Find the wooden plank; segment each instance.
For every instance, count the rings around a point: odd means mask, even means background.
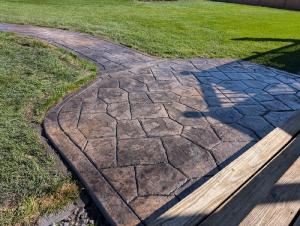
[[[298,217],[294,223],[293,226],[300,226],[300,216],[298,216]]]
[[[299,135],[285,148],[269,163],[261,170],[246,184],[202,223],[200,224],[201,226],[208,225],[244,225],[283,226],[289,225],[296,215],[300,207],[300,135]]]
[[[163,214],[149,225],[165,225],[176,226],[187,225],[191,226],[197,224],[203,220],[216,209],[244,184],[270,160],[293,138],[300,129],[300,114],[298,113],[292,117],[280,128],[275,129],[259,142],[234,161],[217,174],[207,182],[184,199]]]

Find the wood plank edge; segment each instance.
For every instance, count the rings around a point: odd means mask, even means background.
[[[283,148],[291,141],[300,130],[300,114],[298,110],[283,126],[276,128],[272,131],[260,141],[238,158],[226,167],[207,182],[170,209],[149,224],[154,226],[159,225],[170,225],[174,226],[189,225],[195,225],[207,217],[207,215],[214,211],[228,199],[236,191],[245,183],[269,161]],[[232,188],[224,188],[224,182],[232,178],[239,178]],[[239,175],[241,170],[245,169],[247,173],[244,175]],[[255,159],[259,163],[252,166],[248,163],[254,162]],[[223,191],[218,193],[214,194],[214,192],[218,190]]]

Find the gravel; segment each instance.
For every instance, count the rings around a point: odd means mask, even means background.
[[[87,194],[83,194],[80,200],[75,203],[69,205],[69,206],[55,214],[50,215],[45,217],[39,221],[39,226],[108,226],[109,224],[107,223],[102,215],[96,207],[91,198]]]

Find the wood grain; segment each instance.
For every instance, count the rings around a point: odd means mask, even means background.
[[[207,182],[184,199],[163,214],[149,225],[168,225],[173,226],[190,225],[195,225],[202,221],[206,218],[229,198],[269,161],[284,148],[300,130],[300,115],[299,112],[292,117],[280,128],[275,129],[264,138],[217,174]]]
[[[199,225],[252,225],[263,226],[267,225],[286,226],[293,220],[300,208],[300,135],[299,135],[285,148],[268,164],[261,170],[247,183],[202,223]]]

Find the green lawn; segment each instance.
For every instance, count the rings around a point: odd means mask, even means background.
[[[140,2],[132,0],[0,0],[0,22],[28,24],[62,28],[94,34],[158,56],[167,57],[225,57],[249,60],[293,72],[300,72],[300,13],[291,11],[199,0],[172,2]],[[40,140],[36,127],[42,120],[47,109],[62,96],[96,76],[96,67],[72,55],[61,50],[31,39],[18,37],[10,34],[0,33],[0,164],[0,225],[9,225],[21,221],[29,221],[50,210],[62,205],[68,200],[77,195],[77,190],[69,176],[63,175],[56,169],[53,157],[45,154],[45,146]]]
[[[300,72],[300,12],[217,2],[201,0],[190,0],[175,2],[142,2],[130,0],[0,0],[0,22],[22,23],[64,28],[86,32],[105,37],[151,54],[166,57],[225,57],[250,60],[294,72]]]
[[[0,141],[0,225],[14,225],[18,222],[33,222],[39,215],[63,205],[70,200],[78,197],[78,189],[67,173],[61,173],[52,154],[46,154],[45,145],[41,140],[36,127],[40,124],[48,108],[68,92],[85,83],[96,75],[96,67],[63,50],[52,47],[42,42],[5,33],[0,33]]]

